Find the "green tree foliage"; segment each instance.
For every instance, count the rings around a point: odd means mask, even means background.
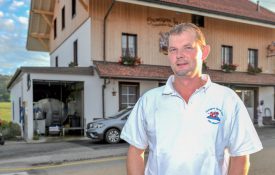
[[[0,73],[0,102],[6,102],[10,101],[10,95],[7,89],[7,86],[11,78],[11,76],[5,75],[1,75]]]

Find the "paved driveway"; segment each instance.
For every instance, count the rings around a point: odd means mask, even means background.
[[[251,166],[249,175],[274,175],[275,173],[275,126],[270,127],[258,128],[257,127],[257,131],[260,138],[262,142],[264,149],[261,151],[257,153],[251,155]]]

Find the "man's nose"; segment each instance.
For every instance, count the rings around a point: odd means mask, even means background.
[[[185,57],[186,52],[185,51],[184,49],[179,49],[176,56],[177,59]]]

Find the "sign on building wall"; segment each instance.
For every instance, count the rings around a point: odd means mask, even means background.
[[[267,57],[270,57],[275,56],[275,41],[271,41],[273,42],[269,45],[268,44],[267,51]]]

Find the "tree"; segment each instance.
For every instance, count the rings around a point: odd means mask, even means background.
[[[1,75],[0,73],[0,102],[5,102],[10,101],[10,95],[7,89],[7,86],[12,76],[5,75]]]

